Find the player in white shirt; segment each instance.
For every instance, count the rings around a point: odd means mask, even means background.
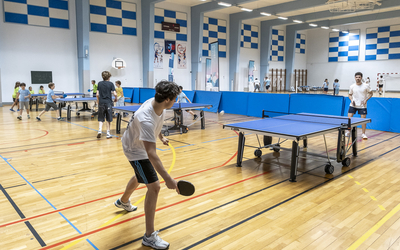
[[[167,188],[174,189],[179,193],[177,186],[177,182],[168,174],[157,154],[156,143],[157,138],[161,140],[164,145],[168,145],[169,140],[160,133],[164,122],[165,110],[172,107],[176,98],[180,91],[178,85],[173,82],[165,81],[160,81],[155,88],[156,92],[154,98],[151,98],[142,104],[129,121],[127,128],[122,137],[122,144],[124,153],[134,170],[135,174],[130,180],[127,185],[124,193],[121,198],[114,203],[117,207],[130,211],[135,211],[137,208],[130,203],[130,197],[141,182],[147,186],[147,190],[144,208],[145,212],[146,232],[142,241],[143,245],[152,247],[156,249],[168,249],[169,243],[161,239],[158,235],[158,231],[155,231],[154,226],[155,213],[157,200],[160,189],[160,181],[158,180],[157,171],[165,181]]]
[[[349,92],[350,106],[348,112],[348,117],[352,117],[356,113],[360,114],[361,118],[366,118],[367,112],[367,101],[372,97],[373,93],[369,85],[362,82],[363,75],[360,71],[355,74],[355,79],[356,83],[352,84],[350,87]],[[362,139],[368,139],[366,132],[366,124],[362,124]],[[347,131],[345,136],[349,136],[349,132]]]
[[[256,92],[258,90],[260,93],[260,80],[259,82],[258,78],[255,78],[254,83],[253,81],[254,87],[254,92]]]
[[[378,81],[379,93],[379,95],[382,95],[383,89],[385,82],[385,78],[384,80],[383,75],[380,75],[380,77]]]

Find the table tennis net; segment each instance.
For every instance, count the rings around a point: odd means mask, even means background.
[[[330,116],[319,115],[315,114],[290,114],[292,115],[287,115],[274,117],[274,119],[278,119],[295,121],[311,123],[318,123],[335,125],[339,126],[343,124],[347,124],[345,125],[351,124],[351,122],[350,118]]]

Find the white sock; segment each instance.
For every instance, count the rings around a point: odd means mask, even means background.
[[[107,130],[107,134],[110,134],[110,132],[111,131]]]

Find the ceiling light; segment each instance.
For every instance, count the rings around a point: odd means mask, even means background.
[[[277,17],[280,19],[285,20],[289,19],[286,17]]]
[[[342,31],[342,33],[346,33],[346,34],[350,32],[346,31]]]
[[[293,20],[293,22],[298,23],[303,23],[303,21],[297,20]]]
[[[323,26],[320,27],[323,29],[329,29],[329,27]]]
[[[246,8],[241,8],[242,11],[251,12],[254,10]]]
[[[337,32],[341,31],[338,29],[332,29],[332,31]]]
[[[233,4],[222,2],[218,2],[218,6],[219,5],[227,7],[231,7],[232,5]]]
[[[265,12],[261,12],[260,14],[266,16],[271,16],[271,14]]]
[[[319,25],[311,23],[311,24],[308,25],[312,27],[317,27]]]

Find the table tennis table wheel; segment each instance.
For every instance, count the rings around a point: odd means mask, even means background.
[[[262,153],[263,152],[259,149],[257,149],[254,151],[254,155],[257,157],[261,157]]]
[[[169,131],[167,130],[163,132],[164,136],[169,136]]]
[[[345,168],[346,167],[350,166],[351,162],[350,158],[346,157],[342,162],[342,164]]]
[[[78,112],[75,114],[78,116],[81,114]]]
[[[330,163],[326,165],[325,168],[325,172],[328,174],[332,174],[334,172],[334,168]]]
[[[273,147],[273,149],[275,152],[279,152],[280,150],[280,148],[277,148]],[[276,144],[277,147],[280,147],[280,144]]]
[[[188,129],[187,127],[183,129],[183,133],[187,133],[189,129],[189,127]]]

